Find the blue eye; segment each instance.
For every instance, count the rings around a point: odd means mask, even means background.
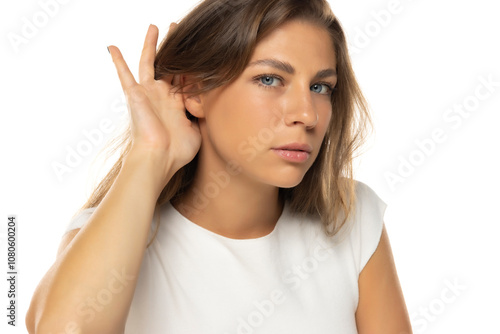
[[[320,87],[321,89],[321,85],[322,86],[326,88],[326,93],[321,93],[321,90],[317,93],[321,94],[328,94],[332,92],[332,89],[330,85],[328,84],[318,83],[320,84],[316,84],[311,87]]]
[[[272,82],[276,79],[280,80],[282,79],[278,77],[273,75],[264,75],[259,77],[258,76],[259,83],[263,84],[264,87],[267,88],[273,87],[274,86],[269,86],[266,84],[272,84]]]
[[[265,74],[254,78],[258,85],[265,89],[270,89],[278,87],[272,85],[276,79],[282,81],[284,80],[277,75],[271,74]],[[324,95],[330,95],[333,93],[334,89],[330,83],[319,82],[310,87],[311,89],[319,94]],[[313,89],[313,88],[318,89],[319,86],[319,91]]]

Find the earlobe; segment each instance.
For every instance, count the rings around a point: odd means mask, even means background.
[[[195,89],[199,89],[199,82],[194,84],[188,84],[183,90],[183,100],[187,111],[192,115],[197,118],[203,118],[204,116],[202,101],[200,95],[190,95],[191,91],[194,91]],[[187,80],[183,75],[181,80]]]
[[[197,96],[188,97],[184,94],[184,103],[187,111],[192,115],[197,118],[204,118],[204,115],[202,105],[200,98],[196,95]]]

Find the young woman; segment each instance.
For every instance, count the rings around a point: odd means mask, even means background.
[[[131,121],[122,143],[122,155],[66,230],[56,260],[35,291],[26,320],[29,333],[170,333],[174,334],[293,333],[360,333],[381,334],[412,333],[383,220],[385,204],[368,186],[353,180],[351,164],[354,152],[360,144],[369,119],[364,100],[351,68],[343,29],[325,0],[205,0],[170,30],[157,51],[158,29],[152,25],[148,29],[139,66],[139,83],[134,79],[117,46],[108,47],[127,99]]]

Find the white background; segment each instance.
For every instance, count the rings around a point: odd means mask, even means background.
[[[498,210],[500,177],[498,153],[500,112],[500,56],[498,8],[493,0],[399,0],[363,0],[331,1],[332,7],[348,33],[355,72],[372,109],[376,131],[356,167],[356,177],[371,186],[388,205],[385,219],[407,305],[416,333],[500,333],[498,322],[500,273],[498,267],[500,220]],[[59,178],[53,168],[54,163],[66,164],[67,153],[87,140],[83,131],[96,131],[105,119],[117,130],[103,135],[108,141],[123,123],[127,112],[118,78],[106,46],[112,44],[119,46],[135,77],[145,34],[150,23],[159,26],[161,39],[166,33],[170,22],[180,20],[197,1],[174,1],[67,1],[24,43],[16,46],[9,40],[15,35],[22,37],[23,26],[43,13],[42,1],[28,1],[4,2],[0,4],[1,44],[1,173],[0,218],[3,222],[0,233],[2,270],[6,276],[6,224],[8,215],[16,215],[18,223],[18,316],[16,329],[6,326],[6,279],[1,283],[2,333],[25,333],[24,317],[35,287],[53,262],[65,226],[90,193],[94,178],[106,171],[106,166],[99,170],[99,163],[91,164],[105,142],[90,146],[89,154]],[[465,104],[471,110],[468,116],[453,122],[445,119],[449,109]],[[388,173],[398,174],[402,159],[413,161],[411,169],[392,186],[387,179]],[[433,148],[427,144],[427,154],[421,153],[416,141],[428,141],[439,128],[444,139]],[[490,79],[497,84],[487,98],[480,78]],[[481,100],[474,97],[477,88],[483,94]],[[377,15],[392,8],[390,16]]]

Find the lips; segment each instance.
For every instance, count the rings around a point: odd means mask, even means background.
[[[283,145],[272,149],[274,153],[275,153],[286,161],[296,163],[303,163],[309,159],[313,148],[309,145],[304,143],[291,143],[289,144]]]
[[[303,143],[292,143],[281,146],[273,148],[276,150],[296,151],[300,151],[310,153],[312,152],[312,148],[310,145]]]

